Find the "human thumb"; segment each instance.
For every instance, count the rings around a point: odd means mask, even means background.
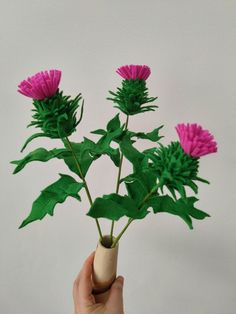
[[[110,294],[107,302],[107,306],[108,305],[116,308],[118,313],[123,313],[123,291],[124,279],[122,276],[118,276],[112,285],[110,289]]]

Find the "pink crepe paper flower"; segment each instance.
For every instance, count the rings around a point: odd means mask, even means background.
[[[150,68],[146,65],[126,65],[118,68],[116,71],[120,76],[127,80],[133,79],[132,80],[138,79],[147,80],[151,72]]]
[[[44,99],[53,96],[57,91],[60,82],[61,76],[61,71],[59,70],[50,70],[48,71],[43,71],[39,72],[32,76],[27,78],[27,80],[23,80],[18,86],[18,92],[28,97],[39,100],[43,100]]]
[[[190,155],[193,157],[199,157],[212,153],[217,152],[217,144],[214,140],[213,136],[208,130],[204,130],[201,126],[196,124],[197,123],[191,124],[188,123],[187,125],[183,124],[179,124],[175,127],[177,131],[180,141],[181,146],[186,154]]]

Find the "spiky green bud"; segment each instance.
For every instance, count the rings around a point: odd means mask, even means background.
[[[153,168],[155,171],[159,180],[162,190],[165,185],[175,198],[175,191],[178,191],[182,197],[186,197],[185,186],[189,186],[196,194],[198,191],[198,186],[192,181],[196,180],[201,181],[208,183],[208,181],[202,179],[197,176],[198,172],[199,164],[199,158],[193,157],[185,153],[181,147],[179,142],[172,142],[167,146],[160,145],[160,148],[147,150],[145,151],[147,158],[152,161],[149,163],[149,167]]]
[[[64,96],[62,91],[58,91],[54,96],[40,100],[33,99],[34,109],[31,110],[35,112],[32,117],[34,119],[27,127],[31,126],[35,126],[37,128],[41,128],[44,133],[49,137],[54,138],[59,138],[71,135],[75,130],[82,117],[83,109],[83,103],[81,110],[81,118],[77,121],[76,115],[76,111],[80,104],[79,103],[82,98],[80,94],[73,99],[70,99],[70,96]]]
[[[128,115],[133,115],[147,111],[154,111],[157,106],[155,105],[151,105],[145,106],[145,104],[155,101],[158,97],[148,97],[148,89],[146,86],[146,81],[141,79],[137,79],[133,80],[132,79],[128,80],[123,80],[121,89],[118,87],[116,92],[109,91],[110,94],[115,97],[106,99],[111,100],[117,105],[113,107],[120,109],[124,113]]]

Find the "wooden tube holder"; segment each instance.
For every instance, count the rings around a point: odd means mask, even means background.
[[[110,248],[110,236],[108,235],[103,237],[102,241],[98,242],[95,254],[93,265],[93,271],[92,275],[93,283],[93,294],[97,302],[105,303],[109,296],[109,290],[112,284],[116,278],[117,269],[118,251],[118,243],[114,248]]]

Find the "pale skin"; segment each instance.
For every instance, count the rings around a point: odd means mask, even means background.
[[[104,303],[96,303],[94,296],[92,293],[92,282],[91,278],[92,272],[92,268],[94,257],[95,252],[93,252],[86,260],[80,272],[74,282],[73,289],[73,295],[75,311],[75,314],[124,314],[123,303],[123,290],[124,278],[120,276],[116,278],[110,289],[108,300]]]

